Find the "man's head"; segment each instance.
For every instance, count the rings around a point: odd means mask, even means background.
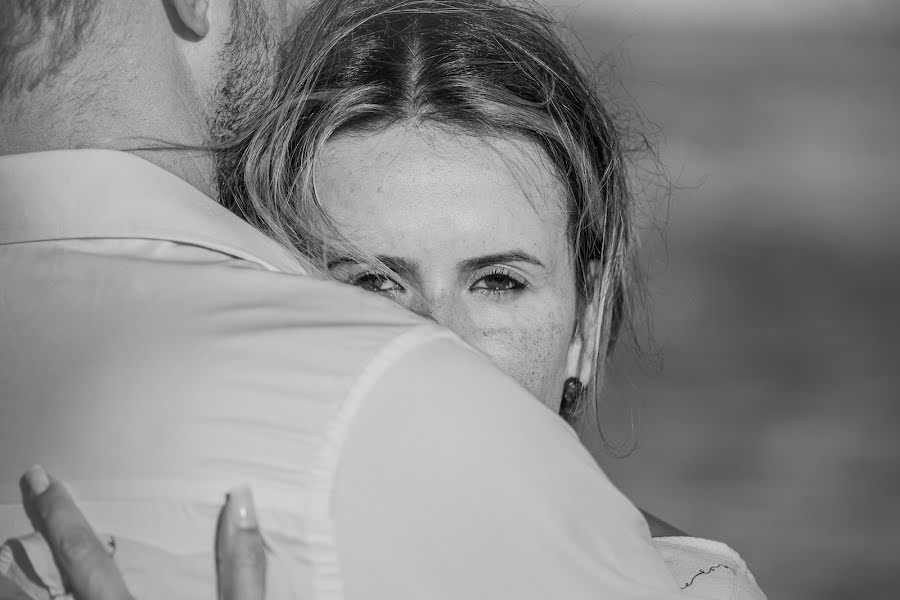
[[[86,38],[90,37],[96,20],[100,2],[96,0],[47,0],[38,2],[31,0],[7,0],[0,4],[0,101],[7,101],[34,90],[41,83],[53,78],[80,50]]]
[[[236,128],[244,116],[265,97],[271,87],[275,73],[275,65],[284,15],[284,2],[282,1],[279,15],[272,14],[272,8],[256,0],[232,0],[231,26],[217,62],[217,84],[209,102],[210,128],[211,141],[223,141]]]
[[[199,145],[222,140],[267,92],[274,75],[277,48],[290,11],[285,0],[43,0],[1,0],[0,5],[0,141],[0,153],[79,147],[135,148],[149,146],[151,141],[181,145]]]

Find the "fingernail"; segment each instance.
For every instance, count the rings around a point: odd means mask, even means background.
[[[237,528],[242,529],[249,530],[258,528],[258,520],[256,512],[254,500],[249,486],[241,485],[230,490],[228,494],[229,516]]]
[[[45,470],[39,465],[34,465],[26,471],[24,477],[30,491],[35,495],[40,495],[46,491],[50,485],[50,480]]]

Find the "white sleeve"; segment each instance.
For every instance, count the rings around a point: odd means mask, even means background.
[[[681,597],[660,555],[653,548],[645,521],[631,503],[612,485],[566,424],[472,350],[447,337],[422,344],[393,358],[370,383],[347,428],[335,482],[332,510],[343,591],[347,600],[502,598],[519,600],[542,599],[655,598]]]

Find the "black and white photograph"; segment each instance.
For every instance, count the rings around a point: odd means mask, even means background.
[[[228,0],[0,0],[0,600],[458,600],[676,600],[894,600],[900,592],[900,373],[896,366],[900,316],[900,5],[892,0]]]

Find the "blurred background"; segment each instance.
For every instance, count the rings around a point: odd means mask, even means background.
[[[668,198],[648,189],[647,211],[653,222],[644,229],[644,264],[648,268],[656,357],[642,360],[620,351],[601,416],[611,443],[629,443],[629,406],[636,410],[638,448],[627,458],[612,458],[588,427],[582,435],[616,483],[640,505],[695,535],[724,541],[741,552],[770,599],[900,598],[900,421],[900,217],[900,3],[893,0],[724,0],[694,3],[657,0],[555,0],[594,58],[611,57],[626,87],[656,131],[661,159],[675,188]]]

